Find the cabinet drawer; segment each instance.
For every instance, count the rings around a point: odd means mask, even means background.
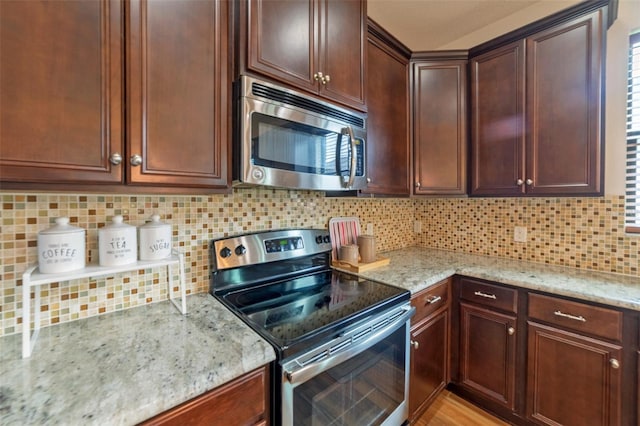
[[[421,291],[412,297],[411,304],[415,307],[416,312],[412,320],[412,324],[416,324],[433,313],[437,310],[447,305],[449,301],[449,287],[451,279],[446,279],[425,290]]]
[[[494,285],[471,279],[464,278],[460,280],[460,298],[474,303],[494,308],[513,313],[517,313],[517,290],[497,285]]]
[[[528,314],[529,318],[546,322],[564,328],[587,334],[618,341],[622,340],[622,312],[610,309],[590,305],[537,294],[529,294],[529,303]]]

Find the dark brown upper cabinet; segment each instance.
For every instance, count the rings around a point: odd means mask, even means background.
[[[115,164],[123,154],[122,100],[123,96],[122,71],[122,3],[117,0],[98,1],[0,1],[0,178],[5,189],[9,183],[53,184],[84,183],[122,183],[124,176],[122,167]]]
[[[471,86],[471,138],[472,142],[471,155],[471,193],[486,195],[517,195],[523,192],[525,187],[517,182],[524,176],[525,144],[524,116],[525,68],[524,41],[518,41],[486,53],[470,60]]]
[[[471,195],[601,195],[603,190],[603,120],[602,99],[606,11],[602,8],[555,24],[519,40],[475,56],[472,50],[470,63],[471,83]]]
[[[246,3],[241,1],[239,15],[243,18],[240,37],[246,37],[246,66],[240,66],[241,72],[247,70],[259,73],[289,85],[360,110],[366,110],[365,97],[365,76],[367,17],[365,0],[344,1],[340,0],[304,0],[300,1],[278,0],[251,0]],[[246,33],[242,28],[246,24]]]
[[[157,2],[141,0],[132,0],[128,2],[127,16],[128,32],[127,41],[127,113],[127,182],[132,184],[216,188],[226,188],[230,182],[228,129],[230,97],[228,80],[228,1],[166,0]]]
[[[424,54],[415,56],[412,60],[413,116],[413,145],[414,195],[466,195],[467,145],[467,88],[466,59],[459,59],[461,54],[452,54],[453,59],[445,59]]]
[[[366,147],[367,151],[367,175],[368,187],[361,192],[365,194],[410,196],[410,170],[407,166],[410,162],[409,113],[409,50],[371,20],[369,26],[368,49],[367,102],[368,106],[367,133]]]
[[[60,1],[0,2],[1,30],[1,93],[0,178],[5,188],[117,191],[126,192],[159,191],[177,192],[184,188],[204,192],[227,189],[230,182],[229,139],[228,6],[227,1],[171,0],[152,2],[141,0],[91,0],[87,1]]]

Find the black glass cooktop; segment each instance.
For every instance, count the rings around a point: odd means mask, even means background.
[[[296,351],[332,334],[338,333],[374,313],[381,312],[400,302],[409,300],[410,294],[407,290],[332,270],[328,270],[270,284],[228,293],[222,296],[224,302],[240,315],[266,338],[283,351],[296,346]]]

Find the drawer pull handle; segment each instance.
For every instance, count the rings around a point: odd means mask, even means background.
[[[619,361],[614,358],[613,358],[609,360],[610,364],[613,369],[619,369],[620,365]]]
[[[429,304],[433,304],[438,302],[443,298],[440,296],[436,296],[432,295],[428,297],[427,296],[425,305]]]
[[[474,292],[474,295],[485,298],[496,300],[497,298],[494,294],[490,294],[479,291],[475,291],[477,292]]]
[[[576,316],[569,314],[564,313],[560,311],[556,311],[555,310],[554,315],[561,317],[570,319],[582,322],[586,322],[586,319],[582,316]]]
[[[411,345],[414,349],[418,349],[419,347],[419,342],[417,341],[413,341],[413,339],[410,343]]]

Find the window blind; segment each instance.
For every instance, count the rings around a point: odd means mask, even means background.
[[[626,169],[625,196],[625,220],[627,232],[640,233],[640,33],[635,33],[630,36],[628,75],[628,86],[627,107],[626,112],[627,118]]]

